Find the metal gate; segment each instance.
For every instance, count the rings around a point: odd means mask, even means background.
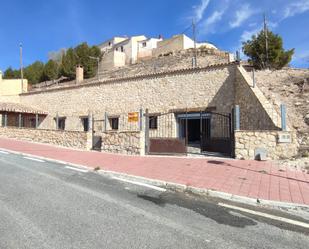
[[[207,152],[214,152],[218,155],[233,157],[234,148],[234,140],[232,116],[231,113],[223,113],[202,111],[198,112],[194,111],[190,112],[186,111],[185,112],[171,113],[160,113],[152,114],[146,113],[146,153],[151,154],[207,154]]]
[[[225,155],[233,157],[234,146],[233,142],[234,138],[232,117],[231,113],[202,112],[200,121],[201,123],[200,128],[200,132],[201,140],[200,147],[202,152],[216,152],[221,153]],[[202,118],[204,114],[207,118]]]

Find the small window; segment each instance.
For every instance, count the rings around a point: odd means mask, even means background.
[[[149,129],[157,129],[158,127],[158,117],[156,116],[149,116]]]
[[[83,119],[82,117],[82,122],[84,131],[87,131],[85,132],[89,131],[89,121],[88,117],[84,117]]]
[[[113,117],[115,118],[109,118],[109,120],[110,126],[112,130],[118,130],[119,122],[119,118],[117,117]]]
[[[144,47],[146,47],[147,44],[145,43],[147,42],[143,42],[142,45]]]
[[[111,42],[109,42],[109,46],[111,46]]]
[[[124,48],[125,47],[121,46],[121,52],[124,52]]]
[[[30,118],[29,122],[30,120],[30,128],[36,128],[36,119],[34,118]]]
[[[64,117],[62,118],[58,118],[58,129],[61,130],[65,130],[65,119],[67,118]]]

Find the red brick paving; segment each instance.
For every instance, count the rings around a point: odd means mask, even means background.
[[[154,179],[188,185],[196,187],[210,189],[247,197],[309,205],[309,175],[303,172],[290,170],[281,171],[278,166],[268,162],[264,162],[241,160],[236,160],[205,158],[153,157],[147,157],[118,155],[99,152],[82,151],[22,141],[0,138],[0,148],[26,153],[34,155],[68,162],[83,165],[94,168],[99,166],[101,169],[119,172]]]

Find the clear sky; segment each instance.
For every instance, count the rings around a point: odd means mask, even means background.
[[[221,49],[233,52],[241,47],[241,41],[247,39],[261,28],[264,11],[268,15],[270,29],[284,38],[284,45],[286,49],[295,48],[296,52],[292,64],[297,67],[309,67],[309,0],[158,0],[154,1],[146,0],[120,0],[116,1],[92,0],[12,0],[8,1],[1,1],[0,26],[0,69],[5,70],[8,66],[19,67],[19,43],[23,42],[24,52],[24,64],[27,65],[37,60],[47,61],[49,52],[76,45],[81,42],[86,41],[91,45],[98,44],[113,36],[144,34],[149,37],[156,37],[160,34],[167,38],[174,34],[185,32],[188,36],[192,36],[192,30],[186,30],[190,25],[193,18],[198,22],[197,28],[198,40],[212,42]]]

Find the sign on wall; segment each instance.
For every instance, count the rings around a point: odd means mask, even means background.
[[[139,118],[139,113],[137,112],[131,112],[129,113],[128,114],[128,122],[138,122]]]

